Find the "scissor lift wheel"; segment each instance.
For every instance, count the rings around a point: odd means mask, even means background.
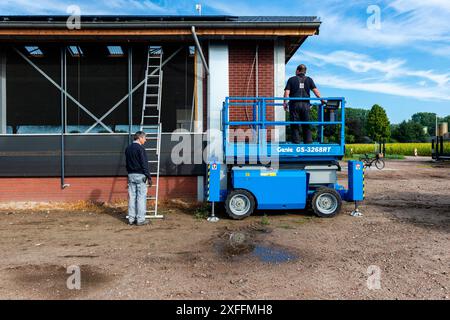
[[[315,192],[311,202],[312,209],[317,216],[324,218],[329,218],[333,217],[339,213],[341,209],[342,205],[342,201],[341,197],[338,192],[333,189],[323,187],[325,188],[320,188]]]
[[[245,190],[241,190],[237,189],[230,192],[226,199],[225,206],[228,215],[232,218],[236,220],[241,220],[251,215],[255,208],[255,199],[253,195],[249,192]]]

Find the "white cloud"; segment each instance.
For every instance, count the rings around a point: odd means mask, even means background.
[[[345,68],[355,73],[359,73],[378,72],[382,78],[389,80],[390,79],[410,77],[421,78],[431,81],[441,88],[446,89],[450,92],[450,73],[438,73],[432,70],[422,70],[410,69],[405,66],[407,60],[399,59],[394,59],[390,58],[386,60],[376,60],[367,55],[348,51],[335,51],[327,54],[323,54],[307,51],[302,51],[301,57],[302,61],[308,61],[319,66],[330,64],[336,66]],[[293,61],[301,59],[297,56]]]
[[[266,1],[255,8],[254,4],[250,2],[245,3],[244,1],[226,1],[210,0],[202,4],[205,6],[227,15],[238,16],[244,16],[267,15],[287,15],[292,14],[291,10],[287,8],[281,3],[273,2]],[[270,4],[275,3],[275,5]]]
[[[412,46],[419,48],[426,43],[448,43],[450,39],[450,25],[448,21],[450,1],[446,0],[431,0],[427,1],[419,0],[402,0],[386,1],[378,2],[381,10],[381,30],[367,28],[366,20],[370,17],[365,10],[370,3],[369,1],[359,2],[355,4],[349,4],[345,7],[337,6],[330,2],[318,9],[318,15],[322,17],[321,37],[326,39],[326,41],[350,44],[366,47],[395,46]]]
[[[71,5],[78,5],[81,9],[82,15],[95,15],[106,14],[110,15],[131,14],[153,14],[174,13],[173,9],[158,5],[157,5],[155,1],[144,0],[146,1],[130,0],[100,0],[94,1],[54,0],[41,0],[37,1],[33,0],[2,0],[0,3],[0,14],[6,15],[17,14],[28,14],[32,15],[47,14],[58,14],[63,15],[67,14],[66,9]],[[160,3],[164,4],[164,0]]]
[[[314,77],[316,83],[320,85],[339,89],[364,91],[398,96],[423,100],[450,101],[450,73],[441,73],[430,70],[411,69],[406,66],[407,61],[402,59],[395,59],[377,60],[367,55],[349,51],[336,51],[324,54],[307,51],[302,51],[300,56],[293,57],[292,63],[306,62],[319,67],[323,70],[330,69],[330,66],[346,69],[343,73],[339,71],[339,76],[334,75],[317,73]]]
[[[319,85],[340,89],[349,90],[355,90],[369,92],[392,95],[423,100],[439,100],[450,101],[450,93],[437,87],[429,88],[421,88],[418,90],[417,86],[409,86],[393,82],[377,82],[365,80],[361,80],[360,78],[349,78],[338,77],[334,75],[320,75],[315,77],[315,82]]]

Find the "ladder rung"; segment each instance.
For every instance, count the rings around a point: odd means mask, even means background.
[[[147,200],[157,200],[157,198],[155,197],[147,197]]]
[[[160,95],[158,94],[147,94],[148,97],[157,97]]]
[[[153,215],[150,216],[148,215],[147,214],[146,218],[151,219],[162,219],[166,218],[162,215],[158,215],[157,214]]]
[[[150,75],[146,76],[148,77],[151,78],[149,77],[154,78],[158,78],[161,76],[159,75]]]
[[[147,162],[151,163],[158,163],[158,161],[156,160],[151,160]]]
[[[156,151],[159,149],[155,148],[147,148],[144,150],[149,151]]]
[[[147,106],[150,107],[158,107],[158,104],[146,104],[146,108]]]
[[[158,87],[161,85],[157,84],[151,84],[147,85],[147,87]]]
[[[147,67],[152,68],[160,68],[160,65],[150,65]]]
[[[144,118],[159,118],[159,116],[144,116]]]

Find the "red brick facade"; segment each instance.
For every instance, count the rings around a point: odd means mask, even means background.
[[[19,201],[32,201],[43,202],[50,201],[73,202],[83,200],[101,202],[113,202],[127,199],[127,182],[126,177],[91,177],[87,178],[67,178],[65,182],[71,186],[62,191],[59,178],[0,178],[0,202]],[[194,201],[197,199],[197,177],[160,177],[160,200],[179,198]]]
[[[260,42],[256,43],[242,42],[232,42],[229,46],[229,92],[230,96],[250,97],[255,97],[257,93],[256,90],[256,49],[258,44],[258,96],[263,97],[272,97],[274,94],[274,47],[273,42]],[[232,107],[229,110],[230,121],[253,121],[253,107]],[[266,114],[268,120],[274,120],[274,112],[273,107],[269,107]],[[249,127],[239,127],[246,130]],[[270,136],[270,132],[267,134]]]

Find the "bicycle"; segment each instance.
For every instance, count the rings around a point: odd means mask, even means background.
[[[363,162],[365,167],[366,168],[370,168],[374,164],[377,169],[381,170],[385,167],[385,163],[383,159],[381,158],[379,154],[376,154],[374,158],[370,158],[367,153],[365,156],[360,158],[359,160]]]

